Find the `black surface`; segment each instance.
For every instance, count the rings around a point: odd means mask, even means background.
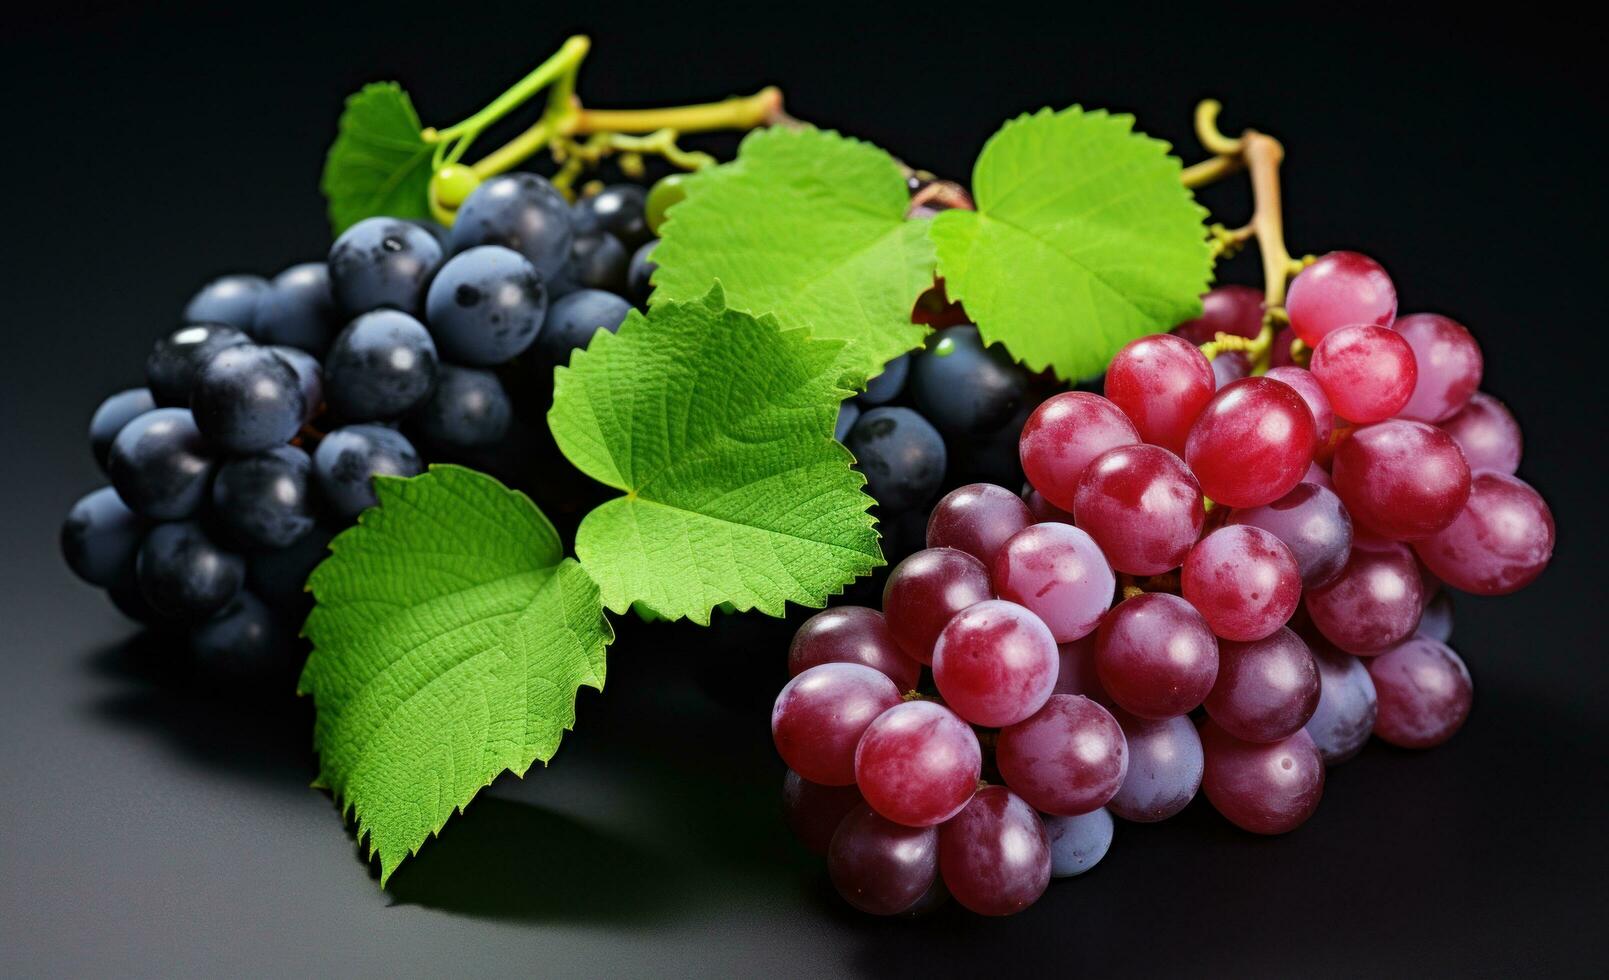
[[[1065,28],[1006,16],[995,4],[974,23],[925,13],[799,8],[775,24],[746,9],[708,15],[678,3],[650,13],[523,4],[498,11],[394,4],[338,13],[283,4],[248,14],[174,8],[150,15],[107,5],[8,16],[0,59],[8,93],[3,408],[6,473],[0,484],[0,974],[936,975],[1033,966],[1072,975],[1604,975],[1607,672],[1599,600],[1603,417],[1602,104],[1588,49],[1569,24],[1496,22],[1322,7],[1255,16],[1196,5],[1188,23],[1161,11],[1079,15]],[[71,577],[56,554],[56,527],[74,498],[100,483],[82,433],[100,396],[137,381],[145,350],[201,282],[225,270],[270,273],[327,247],[316,177],[341,97],[366,79],[401,77],[431,122],[465,116],[578,28],[596,40],[580,89],[594,105],[666,104],[783,84],[796,114],[873,139],[919,165],[963,178],[979,144],[1009,113],[1073,101],[1138,111],[1142,126],[1197,156],[1187,119],[1197,97],[1223,97],[1228,127],[1257,123],[1286,140],[1288,227],[1293,249],[1363,248],[1387,263],[1409,309],[1443,309],[1470,324],[1486,349],[1487,387],[1515,406],[1529,440],[1523,472],[1552,502],[1561,536],[1552,570],[1516,598],[1460,602],[1455,640],[1477,678],[1477,706],[1468,727],[1447,746],[1421,755],[1377,747],[1332,774],[1318,816],[1291,836],[1261,840],[1233,831],[1202,803],[1162,826],[1121,825],[1107,861],[1011,921],[980,921],[951,909],[923,923],[867,921],[831,896],[818,862],[794,848],[777,816],[781,771],[765,732],[766,707],[781,675],[782,646],[763,632],[710,641],[687,628],[630,629],[612,651],[608,693],[582,695],[578,728],[548,770],[496,786],[380,892],[328,799],[310,788],[307,705],[244,711],[177,687],[153,667],[174,656]],[[1207,195],[1234,222],[1247,198],[1239,185]]]

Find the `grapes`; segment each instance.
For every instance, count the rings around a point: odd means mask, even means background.
[[[653,288],[652,277],[658,266],[652,259],[653,252],[658,243],[658,238],[641,245],[633,254],[629,263],[627,273],[627,297],[640,306],[646,305]]]
[[[221,349],[230,346],[250,343],[250,338],[240,331],[228,326],[212,324],[200,324],[183,327],[158,340],[146,361],[146,376],[150,392],[158,406],[173,407],[188,407],[194,378],[202,365]]]
[[[586,348],[599,329],[615,333],[631,311],[631,304],[617,295],[594,289],[581,289],[554,300],[537,337],[536,346],[544,358],[553,363],[568,364],[574,350]]]
[[[388,307],[414,316],[423,312],[426,286],[444,259],[441,245],[428,231],[412,223],[386,217],[371,217],[353,224],[335,240],[328,257],[328,271],[332,294],[338,308],[349,317]]]
[[[429,286],[425,306],[434,342],[445,358],[469,366],[488,366],[505,362],[524,352],[536,340],[548,310],[548,296],[542,278],[524,255],[499,245],[470,247],[449,259]]]
[[[317,355],[323,355],[340,326],[340,318],[335,306],[327,262],[310,262],[292,266],[276,276],[259,296],[250,323],[244,328],[259,344],[289,346]]]
[[[315,523],[310,485],[312,463],[306,452],[294,446],[279,446],[259,454],[226,461],[219,469],[212,488],[213,511],[221,523],[249,546],[274,549],[287,547],[311,531]]]
[[[1291,282],[1286,299],[1286,308],[1294,333],[1310,347],[1317,347],[1328,334],[1340,328],[1360,324],[1389,327],[1395,318],[1397,302],[1395,287],[1385,270],[1374,260],[1355,252],[1337,251],[1323,256],[1303,271]]]
[[[1273,534],[1290,549],[1297,563],[1304,589],[1312,589],[1325,585],[1339,575],[1348,560],[1353,540],[1353,527],[1348,511],[1334,492],[1314,483],[1304,482],[1280,499],[1262,506],[1235,510],[1229,516],[1228,523],[1255,526]]]
[[[1555,537],[1554,519],[1547,505],[1532,487],[1515,477],[1488,471],[1475,474],[1467,501],[1452,524],[1413,545],[1419,556],[1437,577],[1456,588],[1479,595],[1509,594],[1537,579],[1551,559]]]
[[[1318,444],[1314,417],[1301,396],[1291,386],[1265,378],[1249,378],[1231,383],[1215,395],[1192,426],[1184,455],[1204,494],[1215,502],[1235,507],[1256,507],[1281,498],[1299,483],[1311,462]]]
[[[253,454],[284,443],[297,434],[308,412],[300,378],[291,366],[270,349],[247,344],[228,347],[214,354],[197,373],[191,397],[193,417],[200,432],[211,445],[229,454]]]
[[[926,533],[927,548],[952,547],[972,554],[987,566],[1009,538],[1034,522],[1033,516],[1021,498],[1002,487],[992,484],[974,483],[954,489],[936,504],[929,518]]]
[[[863,406],[874,406],[886,403],[898,397],[903,390],[910,372],[911,357],[906,353],[886,363],[882,371],[867,381],[865,390],[856,397]]]
[[[312,603],[311,595],[304,590],[310,573],[328,554],[328,545],[335,533],[327,526],[315,523],[314,528],[291,545],[282,549],[254,552],[247,555],[247,586],[252,593],[278,609],[304,614],[304,608]]]
[[[672,173],[661,178],[649,189],[645,204],[645,220],[651,233],[658,234],[661,226],[666,219],[668,209],[686,198],[686,183],[689,175],[682,173]]]
[[[1264,377],[1287,384],[1296,391],[1307,405],[1314,419],[1317,444],[1322,447],[1329,441],[1334,425],[1334,412],[1322,387],[1309,371],[1295,366],[1272,367]]]
[[[1022,496],[1036,522],[1041,523],[1059,523],[1074,524],[1074,519],[1072,514],[1059,508],[1052,504],[1040,493],[1030,485],[1026,487]]]
[[[89,427],[89,438],[93,457],[104,472],[107,467],[111,445],[117,434],[128,422],[156,407],[150,391],[145,388],[134,388],[119,392],[108,397],[98,406],[91,419]]]
[[[1252,367],[1250,359],[1245,353],[1238,351],[1225,351],[1217,354],[1209,363],[1213,374],[1215,390],[1220,390],[1231,383],[1250,376]]]
[[[600,289],[617,294],[624,294],[627,290],[627,276],[630,257],[624,245],[614,236],[605,232],[595,232],[576,236],[565,275],[580,288]]]
[[[1195,796],[1201,784],[1204,766],[1202,745],[1195,726],[1188,718],[1181,716],[1149,721],[1119,711],[1115,716],[1124,733],[1129,759],[1128,769],[1120,788],[1108,803],[1106,809],[1122,819],[1137,822],[1158,822],[1181,812]]]
[[[1317,665],[1307,645],[1289,628],[1280,628],[1266,638],[1246,643],[1226,641],[1220,645],[1218,678],[1203,704],[1209,717],[1229,734],[1244,741],[1267,742],[1279,741],[1302,728],[1312,716],[1320,698],[1320,679]]]
[[[873,609],[856,606],[839,606],[815,614],[800,625],[793,638],[788,653],[789,676],[795,676],[810,668],[826,663],[857,663],[879,671],[891,679],[902,692],[914,689],[919,681],[921,665],[900,650],[881,613]]]
[[[895,566],[884,585],[883,612],[889,630],[904,653],[923,664],[932,663],[934,645],[942,629],[956,613],[976,603],[993,597],[988,570],[982,563],[967,553],[952,548],[934,548],[915,552]]]
[[[1355,546],[1346,566],[1333,582],[1308,592],[1304,605],[1316,628],[1329,640],[1348,653],[1365,656],[1381,652],[1410,635],[1418,621],[1423,607],[1423,584],[1411,552],[1404,545],[1386,542],[1377,547]]]
[[[581,234],[604,232],[612,235],[627,247],[635,248],[647,241],[650,235],[645,216],[647,191],[637,184],[614,184],[604,188],[596,194],[579,200],[573,209],[575,230]]]
[[[1095,458],[1085,469],[1075,496],[1075,520],[1098,544],[1114,570],[1139,575],[1155,575],[1179,566],[1200,535],[1205,516],[1200,486],[1183,462],[1169,451],[1156,446],[1138,445],[1117,447]]]
[[[861,413],[860,407],[852,400],[847,400],[840,403],[834,430],[834,439],[841,443],[845,443]]]
[[[1451,638],[1454,624],[1452,599],[1444,592],[1439,592],[1426,603],[1424,611],[1415,630],[1416,634],[1445,643]]]
[[[1181,337],[1191,345],[1198,346],[1215,340],[1218,333],[1254,339],[1260,332],[1264,318],[1264,295],[1260,290],[1244,285],[1229,284],[1216,287],[1202,296],[1202,313],[1196,318],[1174,328],[1172,333]]]
[[[1114,831],[1114,822],[1111,814],[1105,808],[1074,816],[1044,816],[1043,821],[1051,852],[1051,876],[1055,878],[1070,877],[1085,873],[1099,863],[1110,848]]]
[[[947,705],[965,720],[977,725],[997,728],[1018,722],[1037,712],[1052,694],[1060,661],[1055,641],[1042,621],[1022,606],[1002,600],[984,600],[961,611],[941,630],[934,648],[932,663],[934,682]]]
[[[1086,696],[1104,706],[1111,707],[1111,701],[1096,673],[1095,634],[1079,640],[1057,645],[1060,662],[1053,694],[1078,694]]]
[[[451,453],[493,445],[501,441],[507,433],[512,420],[513,408],[509,397],[498,377],[490,371],[444,364],[439,367],[434,391],[416,415],[419,432],[430,447]]]
[[[401,433],[381,425],[353,425],[332,431],[321,441],[313,456],[315,484],[333,513],[343,521],[354,521],[359,513],[377,502],[371,478],[378,474],[408,477],[423,472],[424,467],[414,447]]]
[[[1320,678],[1320,696],[1313,714],[1304,727],[1314,741],[1326,765],[1336,765],[1353,757],[1363,748],[1375,724],[1377,705],[1376,689],[1364,661],[1320,641],[1310,648],[1317,664]]]
[[[448,239],[449,252],[455,254],[478,245],[501,245],[522,254],[545,280],[555,279],[561,273],[571,254],[574,232],[570,208],[563,196],[544,177],[531,173],[512,173],[490,178],[479,185],[458,208]]]
[[[944,883],[957,902],[975,913],[994,916],[1011,915],[1029,906],[1043,894],[1052,872],[1049,840],[1038,814],[1023,800],[1002,786],[989,786],[979,790],[952,821],[939,829],[939,864]]]
[[[849,812],[867,806],[855,786],[825,786],[810,782],[789,768],[784,779],[783,796],[785,820],[789,828],[806,848],[819,855],[827,855],[835,831]]]
[[[364,314],[353,321],[335,338],[325,364],[326,400],[334,413],[346,421],[379,421],[399,418],[425,402],[436,380],[438,360],[435,346],[426,328],[410,315],[389,309]]]
[[[1200,613],[1187,601],[1167,593],[1144,593],[1121,602],[1102,622],[1095,641],[1095,664],[1102,689],[1123,709],[1142,718],[1161,719],[1181,715],[1199,706],[1212,689],[1219,670],[1219,644]]]
[[[137,417],[125,425],[114,439],[108,457],[108,474],[119,496],[134,512],[154,520],[177,520],[191,516],[200,508],[215,464],[189,410],[174,408],[158,408]]]
[[[1050,523],[1030,526],[1009,539],[997,555],[992,567],[995,590],[1001,598],[1016,602],[1038,615],[1048,626],[1057,643],[1067,643],[1093,633],[1112,601],[1116,580],[1111,568],[1095,541],[1085,531],[1069,525]]]
[[[1046,400],[1030,416],[1021,432],[1019,449],[1024,471],[1031,485],[1056,507],[1069,512],[1073,510],[1076,490],[1084,469],[1094,458],[1115,447],[1140,443],[1139,435],[1132,422],[1115,404],[1097,395],[1075,391],[1061,393]]]
[[[1441,428],[1454,438],[1463,452],[1472,472],[1491,471],[1511,476],[1517,471],[1522,455],[1522,437],[1520,428],[1511,413],[1499,400],[1483,392],[1475,392],[1463,410],[1441,424]]]
[[[910,827],[889,820],[864,804],[846,815],[832,837],[828,855],[829,875],[840,895],[858,910],[876,915],[895,915],[906,911],[918,903],[933,885],[938,870],[938,831],[931,827]]]
[[[1326,336],[1313,352],[1310,369],[1336,413],[1355,423],[1365,424],[1390,418],[1405,407],[1415,388],[1417,373],[1413,350],[1401,335],[1385,327],[1361,325],[1341,328]]]
[[[135,558],[145,531],[145,523],[126,506],[113,488],[103,487],[80,498],[71,509],[62,527],[60,537],[63,554],[71,570],[86,582],[106,589],[133,582]]]
[[[136,559],[136,578],[142,596],[156,612],[167,617],[189,620],[202,620],[223,609],[239,592],[246,575],[243,558],[219,547],[209,539],[197,523],[187,521],[160,524],[150,530],[141,546]]]
[[[882,712],[900,702],[900,691],[886,675],[858,663],[829,663],[810,668],[792,679],[781,691],[772,709],[771,728],[777,750],[789,767],[808,780],[825,785],[845,785],[855,782],[855,751],[864,731]]]
[[[1417,379],[1412,395],[1401,411],[1401,417],[1427,422],[1439,422],[1450,418],[1462,410],[1478,387],[1482,376],[1483,360],[1479,346],[1466,328],[1450,318],[1437,314],[1415,314],[1397,319],[1395,329],[1407,341],[1415,356]]]
[[[856,466],[867,477],[867,490],[883,508],[893,511],[913,509],[926,503],[937,491],[945,473],[947,456],[944,440],[927,420],[909,408],[884,406],[865,411],[850,431],[845,444],[855,458]]]
[[[1443,643],[1424,637],[1413,637],[1368,662],[1367,668],[1378,696],[1378,710],[1373,730],[1383,741],[1405,748],[1424,749],[1443,743],[1461,728],[1471,709],[1473,694],[1471,677],[1463,661]]]
[[[1191,425],[1215,392],[1217,386],[1212,366],[1195,346],[1174,336],[1154,335],[1139,338],[1129,343],[1114,356],[1108,368],[1105,381],[1105,395],[1128,417],[1143,440],[1177,454],[1182,453]]]
[[[1336,450],[1332,471],[1336,491],[1352,516],[1375,533],[1397,540],[1422,539],[1448,526],[1458,515],[1470,495],[1471,475],[1463,455],[1453,438],[1441,430],[1422,422],[1395,419],[1357,429]]]
[[[933,701],[902,702],[879,715],[865,730],[854,753],[854,779],[867,802],[882,816],[909,827],[923,827],[941,824],[960,812],[975,792],[982,765],[981,747],[971,728],[947,708]]]
[[[1073,816],[1103,807],[1121,787],[1129,764],[1124,733],[1109,711],[1085,696],[1054,695],[1032,716],[1001,729],[996,748],[996,763],[1007,785],[1037,810],[1054,815]]]
[[[251,327],[256,307],[264,293],[268,290],[269,283],[260,276],[245,274],[232,274],[219,277],[209,282],[190,299],[183,312],[184,322],[191,324],[223,324],[244,331]]]
[[[1181,584],[1184,598],[1199,611],[1215,635],[1226,640],[1246,642],[1267,637],[1289,620],[1302,596],[1299,567],[1290,549],[1269,531],[1247,525],[1228,525],[1207,536],[1192,549],[1182,569]]]
[[[910,387],[918,410],[945,434],[974,436],[996,431],[1014,416],[1026,394],[1028,374],[999,346],[985,347],[975,325],[958,325],[939,330],[911,368]]]
[[[1277,742],[1255,744],[1235,739],[1209,718],[1199,729],[1205,763],[1202,787],[1213,806],[1232,823],[1247,831],[1260,834],[1281,834],[1297,828],[1312,815],[1322,795],[1326,769],[1312,737],[1303,729]]]
[[[298,348],[279,345],[266,348],[274,353],[291,368],[295,375],[305,408],[304,422],[312,419],[323,410],[323,372],[319,361],[310,354]]]
[[[253,594],[242,591],[226,604],[220,612],[194,629],[190,636],[190,652],[199,672],[205,677],[238,688],[253,684],[284,683],[295,665],[287,632],[272,610]]]

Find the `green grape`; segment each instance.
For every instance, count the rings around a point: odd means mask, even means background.
[[[684,173],[673,173],[661,179],[650,189],[646,202],[646,219],[650,231],[657,235],[664,220],[666,210],[686,197],[686,179],[688,175]]]
[[[450,209],[456,209],[476,188],[480,183],[480,178],[470,167],[460,164],[447,164],[435,172],[431,179],[431,195],[434,200]]]

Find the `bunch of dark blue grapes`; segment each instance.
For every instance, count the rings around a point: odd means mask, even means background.
[[[145,364],[145,386],[118,392],[101,403],[90,423],[91,450],[110,482],[76,502],[62,527],[66,561],[82,579],[106,589],[117,607],[136,621],[187,637],[189,654],[204,674],[234,681],[266,680],[296,670],[298,625],[310,606],[304,585],[334,536],[376,500],[372,476],[415,476],[430,462],[460,462],[495,471],[532,459],[539,419],[549,408],[552,369],[600,330],[616,330],[634,304],[645,302],[653,267],[641,186],[611,185],[573,205],[540,175],[519,172],[487,180],[464,202],[450,231],[429,222],[380,217],[363,220],[339,235],[325,261],[296,264],[273,278],[231,274],[208,283],[186,304],[179,328],[158,339]]]

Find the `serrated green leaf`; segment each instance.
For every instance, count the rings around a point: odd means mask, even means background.
[[[407,93],[396,82],[372,83],[348,98],[338,124],[338,133],[327,154],[321,182],[334,235],[358,221],[378,215],[405,218],[429,218],[428,196],[433,146],[423,139],[420,120]]]
[[[1057,113],[1047,110],[1010,121],[988,141],[975,166],[972,185],[978,211],[945,211],[934,218],[931,231],[948,296],[962,302],[987,342],[999,342],[1035,372],[1049,367],[1066,380],[1097,375],[1122,346],[1138,336],[1165,330],[1198,314],[1213,266],[1202,223],[1206,213],[1180,181],[1181,166],[1166,144],[1133,131],[1133,117],[1074,107]]]
[[[818,607],[850,581],[882,563],[861,474],[851,469],[849,452],[831,438],[839,402],[848,392],[838,386],[840,343],[811,338],[803,329],[781,330],[773,319],[728,309],[719,285],[695,302],[660,302],[647,317],[632,311],[616,335],[602,331],[557,374],[549,424],[563,453],[584,473],[627,494],[589,512],[577,532],[576,553],[602,590],[606,606],[620,613],[635,603],[660,616],[708,623],[711,609],[723,603],[780,616],[787,601]]]
[[[844,372],[859,380],[877,374],[887,361],[919,345],[928,329],[910,321],[915,299],[932,283],[933,253],[922,223],[904,220],[910,197],[899,167],[890,156],[874,146],[826,130],[773,128],[748,135],[735,161],[694,174],[685,182],[686,199],[671,208],[655,253],[654,303],[700,300],[714,280],[722,283],[730,306],[756,314],[772,313],[791,327],[807,328],[815,337],[842,340]]]
[[[382,886],[399,864],[505,769],[522,776],[535,760],[549,761],[573,720],[578,686],[603,687],[605,649],[614,636],[603,614],[598,588],[575,560],[564,558],[556,530],[528,498],[483,474],[457,466],[435,466],[427,474],[408,479],[376,477],[379,504],[331,542],[332,555],[315,570],[308,584],[318,602],[304,629],[314,646],[298,687],[316,701],[315,746],[320,754],[320,783],[331,790],[380,858]]]

